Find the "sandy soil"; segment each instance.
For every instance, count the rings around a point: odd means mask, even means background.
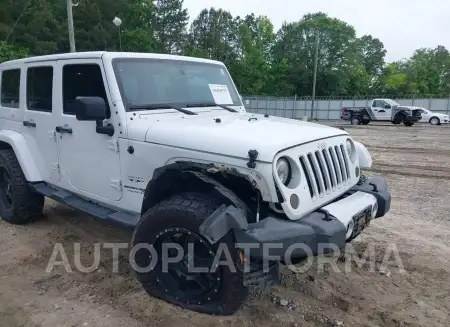
[[[88,267],[93,261],[94,243],[115,242],[129,242],[130,234],[113,228],[54,202],[47,201],[44,220],[25,226],[12,226],[0,221],[0,327],[63,326],[103,326],[107,327],[150,326],[178,327],[187,326],[322,326],[450,326],[450,205],[447,199],[450,188],[450,127],[436,127],[372,126],[345,127],[355,138],[368,146],[374,160],[373,173],[381,173],[387,176],[393,197],[392,208],[388,215],[374,222],[362,237],[358,237],[339,259],[333,258],[335,265],[326,265],[320,270],[317,261],[303,274],[285,268],[282,285],[273,287],[261,293],[253,294],[241,310],[231,317],[213,317],[184,310],[147,296],[126,266],[127,256],[126,250],[120,250],[121,260],[118,273],[113,272],[111,250],[102,249],[100,267],[91,273],[68,272],[61,266],[56,266],[50,274],[45,271],[55,244],[62,243],[70,264],[74,267],[73,242],[81,242],[82,263]],[[372,259],[363,264],[357,259],[369,253]],[[386,261],[385,253],[391,254]]]

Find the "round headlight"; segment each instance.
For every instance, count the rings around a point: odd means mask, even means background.
[[[347,138],[346,145],[346,150],[349,157],[351,157],[352,153],[352,144],[350,140],[348,139]]]
[[[355,163],[356,155],[356,150],[354,146],[352,141],[349,139],[347,139],[345,149],[346,147],[346,151],[352,163]]]
[[[282,182],[285,186],[289,183],[291,176],[291,168],[289,163],[287,159],[283,158],[281,158],[277,161],[276,168],[278,177]]]

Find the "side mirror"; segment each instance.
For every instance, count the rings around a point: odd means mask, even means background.
[[[387,104],[383,107],[386,109],[391,109],[391,106],[388,104]]]
[[[68,101],[67,105],[69,111],[75,113],[77,120],[84,121],[100,121],[108,118],[107,115],[107,109],[106,104],[103,98],[99,97],[77,97],[73,100]]]

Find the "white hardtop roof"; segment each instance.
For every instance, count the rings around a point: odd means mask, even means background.
[[[165,54],[147,53],[123,52],[92,51],[94,52],[80,52],[56,54],[31,57],[9,61],[4,62],[0,64],[0,67],[4,66],[46,61],[64,60],[75,59],[102,59],[111,60],[115,58],[132,58],[138,59],[142,58],[155,59],[178,60],[201,62],[224,65],[223,63],[218,61],[200,58]]]

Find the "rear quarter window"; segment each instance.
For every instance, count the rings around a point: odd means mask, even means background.
[[[20,104],[20,69],[11,69],[9,70],[3,70],[1,73],[0,98],[0,103],[2,107],[19,108]]]

